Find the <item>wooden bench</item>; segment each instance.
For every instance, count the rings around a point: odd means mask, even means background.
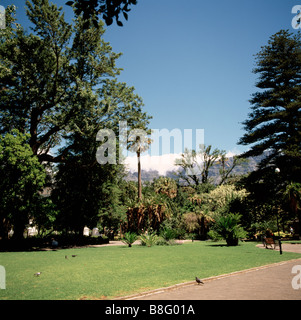
[[[263,241],[263,243],[266,249],[270,248],[271,249],[276,249],[277,246],[279,246],[279,241],[277,240],[272,239],[274,238],[264,238]]]

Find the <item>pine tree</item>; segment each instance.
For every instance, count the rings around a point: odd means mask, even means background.
[[[300,108],[301,100],[301,33],[291,34],[289,31],[281,30],[270,38],[268,45],[262,47],[260,52],[256,56],[256,67],[253,72],[259,76],[256,86],[260,91],[254,93],[250,102],[252,104],[250,116],[244,123],[244,127],[246,132],[239,142],[242,145],[250,145],[250,149],[241,156],[244,157],[257,156],[266,153],[266,157],[261,162],[257,171],[251,176],[257,180],[263,179],[265,175],[274,173],[276,168],[279,168],[282,181],[293,181],[300,182],[301,172],[301,112]]]

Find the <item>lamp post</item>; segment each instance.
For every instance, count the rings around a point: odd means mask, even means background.
[[[282,244],[280,239],[278,240],[279,242],[279,247],[280,255],[282,255]],[[280,236],[279,228],[278,215],[278,210],[277,213],[277,221],[278,235]],[[278,168],[279,167],[275,168],[275,173],[278,174],[280,173],[280,169]]]

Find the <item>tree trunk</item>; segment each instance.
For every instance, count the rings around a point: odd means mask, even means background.
[[[13,226],[14,235],[13,233],[13,239],[18,241],[22,241],[24,238],[25,222],[21,221],[15,221],[15,222]]]
[[[141,170],[140,155],[140,151],[137,151],[138,167],[138,203],[142,198],[142,191],[141,174]]]
[[[298,215],[297,216],[299,220],[299,226],[298,224],[299,230],[298,229],[299,236],[300,241],[301,239],[301,210],[298,210]]]
[[[5,218],[4,218],[0,216],[0,240],[2,239],[7,240],[8,238],[8,224]]]
[[[238,244],[239,239],[231,237],[230,237],[226,238],[227,247],[228,246],[237,246]]]

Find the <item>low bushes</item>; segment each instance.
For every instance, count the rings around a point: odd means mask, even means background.
[[[174,245],[179,244],[175,241],[176,233],[174,230],[167,228],[163,228],[165,229],[162,229],[159,236],[154,232],[147,232],[139,235],[139,236],[135,233],[129,232],[125,233],[121,241],[128,245],[130,247],[135,241],[139,239],[141,243],[142,246],[145,246],[150,247],[154,245]]]

